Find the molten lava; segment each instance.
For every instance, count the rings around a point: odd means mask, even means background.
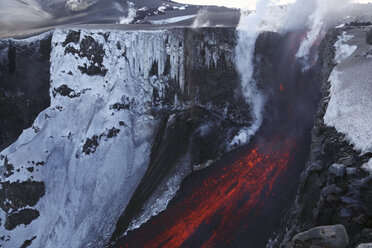
[[[193,188],[187,197],[175,204],[148,223],[143,226],[139,233],[130,234],[124,239],[122,247],[146,247],[150,248],[157,247],[171,248],[178,247],[189,247],[185,242],[201,229],[208,229],[209,224],[214,226],[211,231],[202,234],[208,238],[199,247],[215,247],[223,242],[226,246],[234,240],[234,230],[242,226],[247,229],[249,222],[245,220],[252,210],[259,211],[260,206],[271,193],[274,185],[280,175],[286,171],[294,142],[277,140],[268,142],[263,142],[250,149],[245,156],[227,166],[220,167]]]

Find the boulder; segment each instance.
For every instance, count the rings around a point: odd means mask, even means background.
[[[372,46],[372,29],[368,32],[367,33],[366,38],[366,42],[367,44],[371,44]]]
[[[342,225],[334,225],[332,226],[322,226],[316,227],[304,232],[298,234],[293,237],[291,244],[286,248],[347,248],[349,241],[348,235],[344,226]]]

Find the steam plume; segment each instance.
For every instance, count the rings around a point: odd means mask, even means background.
[[[239,25],[238,26],[238,41],[235,52],[236,56],[235,57],[236,67],[240,75],[242,88],[245,99],[250,105],[251,107],[253,122],[251,126],[240,131],[239,135],[234,138],[232,142],[231,146],[247,143],[253,134],[258,130],[262,123],[262,110],[265,102],[265,98],[262,93],[258,89],[255,80],[253,79],[254,67],[253,61],[255,44],[258,36],[260,23],[267,12],[269,8],[270,0],[258,0],[256,6],[256,11],[248,14],[242,13]]]
[[[308,63],[309,55],[310,50],[315,41],[323,35],[327,27],[327,22],[329,22],[333,17],[337,16],[338,12],[343,12],[344,9],[350,1],[348,0],[315,0],[311,1],[305,0],[298,0],[291,8],[287,16],[289,17],[290,23],[297,23],[291,17],[293,13],[297,13],[299,22],[302,26],[306,20],[304,27],[310,29],[306,37],[302,42],[298,51],[296,55],[297,58],[302,59],[305,64],[305,68]]]

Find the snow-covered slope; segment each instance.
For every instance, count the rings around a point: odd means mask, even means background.
[[[31,128],[24,131],[17,141],[1,153],[1,163],[14,165],[10,176],[1,178],[1,183],[20,183],[30,181],[45,185],[45,194],[35,206],[22,206],[16,209],[10,199],[5,199],[11,206],[6,212],[1,211],[2,224],[0,233],[10,239],[4,247],[20,247],[24,241],[36,237],[32,242],[32,247],[75,247],[87,247],[92,242],[96,246],[106,240],[104,235],[110,235],[116,220],[122,212],[146,170],[149,162],[151,144],[158,121],[145,112],[154,108],[152,94],[155,88],[162,99],[167,79],[171,77],[182,77],[181,67],[182,53],[179,47],[181,41],[163,31],[147,32],[113,32],[105,34],[80,31],[67,32],[62,30],[56,30],[53,35],[51,61],[51,106],[39,115]],[[30,223],[17,223],[10,225],[12,217],[31,208],[33,214]],[[167,55],[171,56],[170,75],[163,76]],[[158,69],[153,75],[149,75],[154,60],[158,61]]]

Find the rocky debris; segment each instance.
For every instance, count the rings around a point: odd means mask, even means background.
[[[25,129],[29,128],[39,113],[50,105],[49,86],[50,88],[50,63],[51,41],[51,34],[40,36],[40,39],[33,42],[28,42],[20,40],[0,40],[0,151],[12,143],[21,133]]]
[[[291,248],[346,248],[349,242],[348,236],[345,227],[342,225],[335,225],[331,226],[322,226],[316,227],[304,232],[298,234],[294,236],[291,243],[286,247]]]
[[[366,38],[366,43],[372,45],[372,28],[368,33],[367,31]]]

